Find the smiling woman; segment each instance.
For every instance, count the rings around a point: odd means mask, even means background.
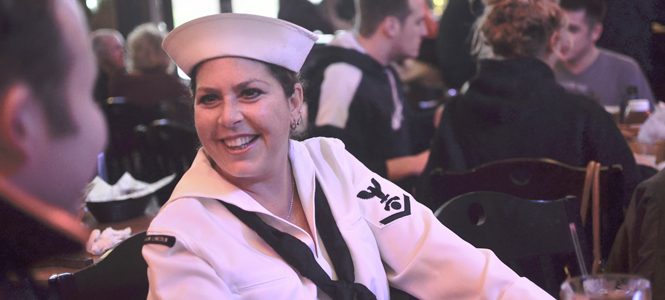
[[[175,29],[164,41],[163,48],[192,79],[196,130],[203,145],[193,163],[150,226],[147,240],[143,253],[149,267],[150,299],[386,299],[390,297],[389,286],[394,286],[422,299],[442,299],[452,295],[471,294],[486,298],[521,299],[549,298],[544,292],[503,265],[490,251],[477,250],[442,226],[431,212],[394,184],[372,172],[346,151],[339,139],[317,138],[299,142],[288,139],[302,120],[303,88],[296,76],[316,39],[313,33],[287,22],[270,18],[238,14],[221,14],[194,20]],[[441,274],[456,274],[454,278],[443,279]],[[510,298],[513,290],[524,296]]]
[[[196,128],[202,143],[208,154],[217,164],[216,170],[235,185],[254,187],[248,190],[265,208],[275,206],[274,192],[281,189],[271,188],[270,199],[262,199],[260,189],[271,181],[285,181],[288,189],[291,178],[290,168],[287,169],[290,123],[300,117],[302,102],[302,88],[299,83],[292,87],[293,92],[287,98],[279,82],[274,78],[265,64],[254,60],[234,57],[225,57],[211,60],[201,64],[197,74],[197,84],[195,96],[195,112]],[[286,207],[274,207],[273,213],[277,215],[286,215]],[[285,200],[292,191],[285,190],[284,196]],[[278,186],[285,182],[276,182]]]

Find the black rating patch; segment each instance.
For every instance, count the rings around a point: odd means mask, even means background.
[[[170,248],[174,246],[177,239],[173,236],[163,235],[147,235],[144,240],[144,244],[157,244],[166,246]]]
[[[405,194],[392,196],[389,194],[383,192],[380,184],[376,179],[372,178],[371,180],[372,186],[368,186],[366,190],[363,190],[358,193],[357,197],[364,200],[370,200],[374,198],[379,199],[378,204],[383,206],[384,210],[391,213],[388,217],[384,218],[379,221],[382,224],[386,225],[400,218],[410,215],[410,198]]]

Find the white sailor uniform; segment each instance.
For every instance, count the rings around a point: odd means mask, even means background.
[[[291,141],[289,154],[299,194],[313,237],[303,230],[269,212],[244,192],[226,181],[213,169],[204,150],[200,150],[191,168],[178,184],[172,196],[151,224],[147,234],[155,241],[144,246],[143,254],[147,262],[150,285],[149,299],[329,299],[312,281],[300,275],[254,232],[227,210],[220,200],[256,214],[270,226],[294,236],[307,245],[323,270],[336,280],[336,275],[315,225],[314,212],[315,176],[327,198],[333,215],[352,256],[355,272],[355,281],[363,284],[380,299],[389,299],[389,285],[407,292],[420,299],[553,299],[526,278],[521,278],[506,266],[490,251],[475,248],[444,227],[430,211],[394,184],[370,171],[344,149],[344,145],[338,139],[316,138],[302,142]]]

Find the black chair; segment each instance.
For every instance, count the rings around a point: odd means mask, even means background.
[[[570,223],[575,225],[586,267],[588,271],[592,261],[591,243],[581,229],[580,208],[580,200],[572,196],[552,201],[530,200],[495,192],[472,192],[452,199],[438,209],[435,214],[444,225],[475,247],[491,249],[499,259],[512,268],[516,273],[529,279],[555,297],[558,296],[560,283],[564,281],[567,275],[576,276],[582,273],[578,263],[570,227]]]
[[[49,280],[49,290],[54,299],[67,300],[81,300],[86,299],[107,300],[130,300],[147,299],[148,290],[147,265],[142,255],[141,251],[146,235],[145,231],[134,235],[117,245],[106,253],[94,264],[86,268],[73,273],[65,273],[52,276]]]
[[[138,150],[138,143],[133,132],[136,126],[144,124],[148,124],[154,120],[160,119],[162,114],[159,107],[148,108],[135,105],[128,101],[123,97],[111,97],[102,105],[102,109],[107,120],[109,133],[109,142],[104,154],[105,155],[107,183],[113,184],[126,172],[128,172],[138,179],[143,179],[141,160]]]
[[[140,149],[145,176],[145,180],[152,182],[175,173],[176,177],[171,183],[157,192],[160,204],[162,204],[167,200],[176,184],[191,165],[195,157],[200,144],[195,129],[191,126],[178,122],[166,119],[158,119],[146,125],[140,125],[135,128],[136,139],[139,141],[139,149]]]

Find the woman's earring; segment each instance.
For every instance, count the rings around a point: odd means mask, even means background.
[[[294,130],[299,126],[302,121],[302,110],[300,110],[299,113],[299,118],[297,119],[293,119],[290,125],[290,127],[293,131]]]

